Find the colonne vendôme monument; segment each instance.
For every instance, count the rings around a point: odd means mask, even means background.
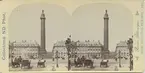
[[[104,45],[102,53],[104,59],[105,58],[109,58],[109,17],[107,11],[108,10],[105,10],[104,19]],[[46,16],[45,18],[44,10],[42,10],[42,13],[40,18],[41,20],[41,46],[39,50],[39,56],[42,57],[46,55],[45,42],[46,44],[45,39],[45,22]]]
[[[108,10],[105,10],[104,21],[104,42],[103,53],[102,51],[103,58],[106,58],[104,59],[109,58],[109,17],[107,11]]]
[[[45,47],[45,42],[46,44],[45,39],[45,35],[46,37],[45,32],[45,22],[46,16],[45,18],[44,10],[42,10],[42,13],[40,17],[41,21],[41,43],[39,51],[39,57],[45,57],[46,53],[47,53]]]

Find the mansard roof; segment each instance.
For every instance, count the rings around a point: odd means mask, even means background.
[[[65,46],[65,41],[58,41],[53,45],[56,46]]]
[[[102,43],[101,45],[100,41],[84,41],[86,42],[82,41],[81,42],[77,42],[77,46],[102,46]]]
[[[54,46],[58,46],[65,47],[65,41],[57,41],[54,45]],[[72,45],[76,45],[76,42],[72,41],[71,42]]]
[[[128,45],[127,46],[127,41],[121,41],[116,45],[118,46],[127,47]]]
[[[9,42],[9,46],[18,47],[39,47],[39,44],[35,41],[30,40],[30,41],[23,40],[21,41],[17,41]]]
[[[103,45],[99,42],[101,41],[78,41],[76,42],[72,41],[71,44],[77,46],[101,46]],[[60,46],[65,47],[65,41],[58,41],[53,45],[56,46]]]

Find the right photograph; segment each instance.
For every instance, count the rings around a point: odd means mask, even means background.
[[[64,40],[65,45],[68,55],[69,56],[64,58],[68,58],[68,70],[76,71],[133,71],[133,51],[132,53],[133,45],[133,16],[129,10],[123,6],[119,5],[109,4],[87,4],[79,7],[75,10],[72,16],[74,19],[74,20],[73,24],[77,25],[75,29],[77,35],[82,36],[78,40],[74,42],[73,40],[75,35],[70,35],[68,39],[65,42]],[[54,47],[54,57],[57,56],[58,48],[59,50],[60,54],[61,53],[60,48],[62,48],[57,46],[61,44],[58,42],[57,42]],[[61,57],[64,57],[62,54]],[[121,11],[119,10],[117,9],[121,9]]]

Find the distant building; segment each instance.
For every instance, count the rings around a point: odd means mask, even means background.
[[[121,41],[117,44],[115,52],[116,54],[116,58],[119,58],[120,55],[121,58],[128,59],[129,57],[129,51],[127,43],[127,41]],[[119,53],[119,51],[120,51],[120,52]]]
[[[53,52],[53,57],[55,58],[57,54],[58,54],[58,57],[63,59],[67,58],[67,50],[65,46],[65,41],[59,41],[54,44],[52,52]],[[58,50],[58,53],[57,52]]]
[[[72,42],[73,46],[71,49],[71,53],[72,51],[71,56],[72,57],[80,57],[85,56],[87,58],[96,58],[97,59],[102,57],[102,50],[103,46],[102,48],[103,45],[98,41],[99,42],[93,41],[84,41],[86,42],[80,41],[76,41],[78,42]],[[56,57],[56,54],[58,54],[59,58],[63,58],[61,59],[66,58],[67,58],[67,50],[65,46],[65,41],[59,41],[55,43],[53,47],[53,55],[54,53],[53,57]],[[57,50],[58,52],[59,53],[56,52]]]
[[[9,56],[12,57],[19,57],[20,56],[25,59],[26,58],[38,58],[38,54],[40,47],[36,41],[21,41],[19,42],[15,41],[13,42],[9,42]]]
[[[77,56],[82,57],[80,56],[84,56],[90,58],[101,58],[101,56],[102,52],[101,54],[102,48],[102,44],[98,41],[99,42],[91,41],[86,41],[84,42],[77,42],[77,48],[76,53],[77,51]]]

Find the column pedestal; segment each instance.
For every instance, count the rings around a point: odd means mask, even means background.
[[[109,59],[109,50],[104,50],[102,56],[103,54],[103,59]]]

